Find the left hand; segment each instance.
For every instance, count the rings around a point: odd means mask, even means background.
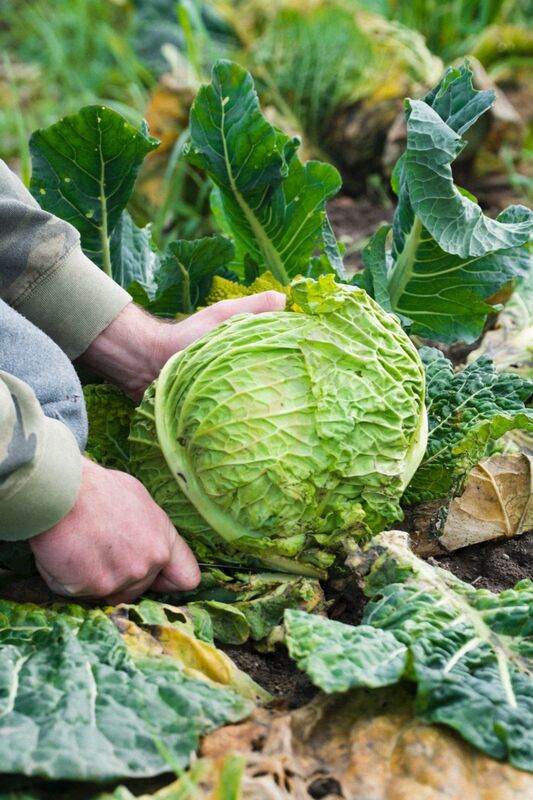
[[[242,298],[221,301],[198,312],[179,322],[165,321],[153,317],[131,302],[92,343],[81,358],[82,363],[122,389],[135,400],[140,400],[147,386],[155,379],[166,362],[174,353],[183,349],[208,331],[236,314],[249,313],[258,314],[271,311],[280,311],[285,307],[286,295],[275,291],[269,291]]]

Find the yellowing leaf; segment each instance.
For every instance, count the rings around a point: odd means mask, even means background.
[[[217,760],[230,751],[242,753],[246,759],[246,768],[242,778],[240,800],[293,800],[312,797],[376,800],[529,800],[533,795],[533,776],[480,754],[450,731],[414,719],[412,694],[405,686],[368,691],[356,690],[344,694],[318,698],[309,705],[291,713],[257,710],[249,722],[224,727],[205,737],[201,753],[212,761],[214,771]]]

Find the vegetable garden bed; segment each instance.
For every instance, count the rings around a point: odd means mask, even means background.
[[[393,173],[396,209],[361,205],[369,221],[348,232],[349,270],[325,209],[340,187],[339,173],[327,163],[298,161],[298,142],[273,127],[261,112],[250,74],[226,60],[215,65],[211,84],[201,89],[192,110],[188,161],[212,180],[212,210],[222,233],[209,238],[171,242],[162,252],[126,209],[141,162],[157,145],[144,127],[136,129],[110,109],[92,106],[33,135],[33,193],[43,206],[77,225],[85,251],[152,313],[172,318],[214,301],[274,286],[288,295],[288,313],[230,322],[170,361],[137,410],[114,389],[98,385],[86,387],[91,429],[88,452],[102,464],[135,472],[196,547],[205,579],[196,593],[103,610],[89,606],[50,606],[52,597],[35,577],[4,579],[1,610],[5,680],[0,735],[18,735],[21,746],[3,754],[5,798],[38,798],[97,797],[93,779],[104,785],[127,780],[134,793],[158,788],[161,773],[175,773],[178,781],[158,798],[237,797],[305,797],[390,799],[394,780],[419,792],[427,782],[431,800],[447,795],[439,769],[451,764],[451,796],[525,800],[533,791],[532,583],[531,472],[527,438],[533,431],[527,351],[517,350],[506,370],[498,330],[520,333],[517,308],[530,291],[531,211],[515,204],[488,218],[472,194],[455,186],[451,164],[464,145],[461,137],[492,104],[492,93],[473,91],[468,66],[450,69],[435,89],[406,105],[407,146]],[[226,461],[221,470],[200,428],[206,416],[223,435],[237,422],[267,424],[253,405],[272,374],[261,367],[251,388],[224,382],[238,360],[227,360],[227,342],[237,347],[240,367],[249,356],[248,344],[272,338],[299,353],[278,383],[292,385],[311,344],[317,350],[305,366],[316,394],[306,405],[304,462],[318,465],[294,481],[293,450],[286,450],[287,473],[273,459],[270,479],[251,480],[236,467],[228,489]],[[467,495],[483,487],[483,469],[492,494],[483,496],[478,524],[500,538],[442,556],[442,542]],[[338,237],[349,202],[344,199],[330,206]],[[332,329],[344,343],[342,356],[327,354]],[[370,393],[369,418],[347,430]],[[352,395],[346,389],[363,375],[368,394]],[[419,530],[421,504],[433,504],[426,529]],[[251,417],[231,403],[246,390]],[[378,783],[376,751],[392,777]],[[488,332],[497,310],[501,312],[495,345]],[[377,357],[357,325],[368,323]],[[348,452],[366,423],[365,445]],[[401,532],[402,505],[413,546]],[[363,271],[352,277],[364,240]],[[219,387],[217,406],[204,373]],[[336,394],[329,370],[340,365]],[[71,146],[83,153],[83,166],[70,156]],[[115,164],[102,181],[101,163]],[[1,560],[20,559],[21,553],[5,552]],[[127,787],[107,797],[129,798]],[[399,408],[383,407],[391,394]],[[226,403],[233,415],[217,417]],[[424,401],[430,422],[426,442]],[[61,780],[80,780],[75,790]]]

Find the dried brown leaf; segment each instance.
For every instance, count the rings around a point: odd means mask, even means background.
[[[360,798],[366,800],[518,800],[529,800],[533,795],[533,775],[483,756],[449,730],[420,722],[414,718],[412,694],[408,688],[396,687],[380,690],[356,690],[345,694],[321,697],[299,710],[289,713],[259,710],[245,724],[226,726],[203,739],[202,754],[216,765],[225,754],[234,750],[245,755],[247,764],[242,782],[242,800],[307,800],[314,796],[332,800]]]
[[[444,553],[482,542],[520,535],[533,528],[533,458],[525,453],[508,455],[497,455],[484,459],[471,470],[462,495],[453,499],[450,503],[442,532],[436,537],[440,507],[439,502],[423,503],[410,509],[407,515],[412,533],[413,548],[417,554],[424,556]]]

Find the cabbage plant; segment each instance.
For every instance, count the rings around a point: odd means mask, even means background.
[[[292,283],[289,311],[232,317],[168,361],[155,384],[149,388],[135,418],[130,439],[130,466],[193,546],[200,560],[222,560],[258,564],[302,574],[312,574],[331,565],[348,537],[366,537],[402,517],[398,501],[424,455],[427,435],[424,401],[424,372],[418,353],[394,316],[388,314],[360,288],[336,283],[331,274],[315,280],[302,278]]]

